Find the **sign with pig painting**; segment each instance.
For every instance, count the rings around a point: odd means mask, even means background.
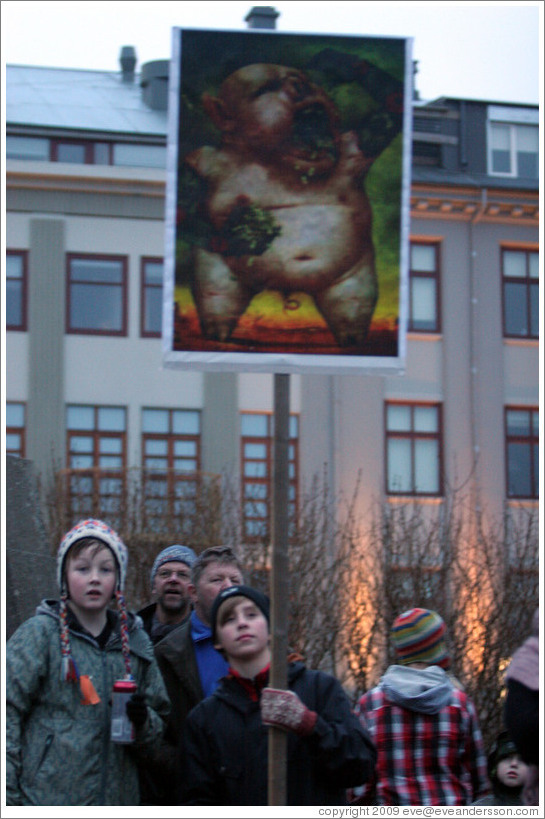
[[[404,368],[408,244],[412,58],[410,39],[296,34],[261,31],[233,32],[174,28],[169,87],[169,120],[166,240],[163,315],[163,361],[166,367],[272,372],[329,372]]]

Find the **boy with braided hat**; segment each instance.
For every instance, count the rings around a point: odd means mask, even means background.
[[[269,631],[269,600],[262,592],[246,585],[236,585],[222,590],[215,599],[211,613],[212,635],[216,648],[223,653],[229,664],[228,672],[212,695],[199,703],[190,713],[184,725],[180,774],[181,789],[180,804],[195,805],[267,805],[267,784],[268,726],[277,726],[287,732],[287,805],[346,805],[346,789],[368,778],[373,770],[376,754],[368,735],[352,712],[348,698],[337,680],[324,672],[307,669],[301,662],[290,662],[288,668],[288,688],[279,690],[268,687],[270,662]]]
[[[398,662],[388,668],[377,686],[364,694],[357,704],[356,712],[376,744],[378,756],[375,781],[358,795],[359,804],[431,806],[468,805],[488,792],[487,766],[481,733],[474,705],[468,696],[448,673],[450,658],[445,640],[446,626],[439,614],[428,609],[414,608],[403,613],[394,621],[390,634]]]
[[[128,561],[127,549],[116,532],[101,520],[89,519],[80,522],[64,536],[57,553],[57,574],[61,600],[43,600],[35,614],[18,628],[6,645],[6,805],[139,805],[137,762],[139,751],[151,747],[162,734],[169,704],[150,640],[137,618],[126,610],[123,592]],[[127,705],[127,714],[135,727],[135,742],[130,746],[110,741],[112,692],[114,680],[134,680],[138,692]],[[117,602],[118,612],[108,609],[113,596]]]

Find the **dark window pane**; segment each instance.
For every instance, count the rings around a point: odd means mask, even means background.
[[[23,320],[23,288],[22,281],[18,280],[14,280],[6,279],[6,323],[7,327],[21,327]]]
[[[508,493],[510,496],[523,497],[530,497],[532,493],[531,490],[531,468],[530,464],[531,452],[529,445],[520,443],[510,443],[508,446]]]
[[[537,178],[538,176],[538,155],[534,153],[517,152],[518,177]]]
[[[106,165],[110,164],[110,147],[108,143],[94,143],[94,163],[97,164]]]
[[[147,288],[145,292],[145,312],[144,323],[145,321],[144,331],[148,333],[160,333],[162,325],[162,290],[159,288]]]
[[[539,284],[530,284],[530,336],[537,338],[539,335]]]
[[[89,285],[72,285],[71,290],[70,315],[70,329],[122,331],[123,327],[123,301],[121,289]]]
[[[50,147],[49,139],[8,135],[6,138],[6,158],[11,158],[31,160],[48,160]]]
[[[506,282],[504,288],[505,322],[505,330],[508,335],[519,336],[528,336],[526,293],[526,284],[510,283]]]
[[[160,262],[146,262],[145,267],[145,283],[148,285],[155,285],[162,286],[163,268],[163,264]]]
[[[24,321],[24,258],[22,253],[10,253],[9,251],[6,255],[6,324],[8,328],[21,328]]]
[[[121,261],[93,259],[72,259],[70,267],[71,282],[87,282],[121,284],[123,279],[123,266]]]
[[[510,173],[511,169],[510,156],[510,152],[501,150],[492,150],[492,168],[495,173]]]
[[[84,164],[85,160],[85,145],[69,143],[59,143],[57,147],[57,158],[59,162],[76,163]]]
[[[530,412],[523,409],[518,410],[514,409],[507,412],[507,430],[509,436],[526,437],[530,436]]]

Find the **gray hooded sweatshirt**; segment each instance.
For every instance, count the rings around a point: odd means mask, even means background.
[[[389,701],[399,706],[418,713],[431,714],[437,713],[444,707],[451,704],[454,685],[447,673],[441,667],[434,665],[424,669],[415,669],[408,666],[392,665],[387,670],[381,679],[379,684]]]

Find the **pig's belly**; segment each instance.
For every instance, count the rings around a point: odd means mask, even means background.
[[[277,208],[270,210],[281,231],[263,255],[236,260],[234,267],[238,277],[246,284],[254,288],[258,286],[275,289],[298,290],[309,292],[320,290],[334,282],[356,264],[370,247],[371,240],[368,222],[364,217],[366,211],[355,214],[353,209],[337,205],[303,205],[284,208]]]

